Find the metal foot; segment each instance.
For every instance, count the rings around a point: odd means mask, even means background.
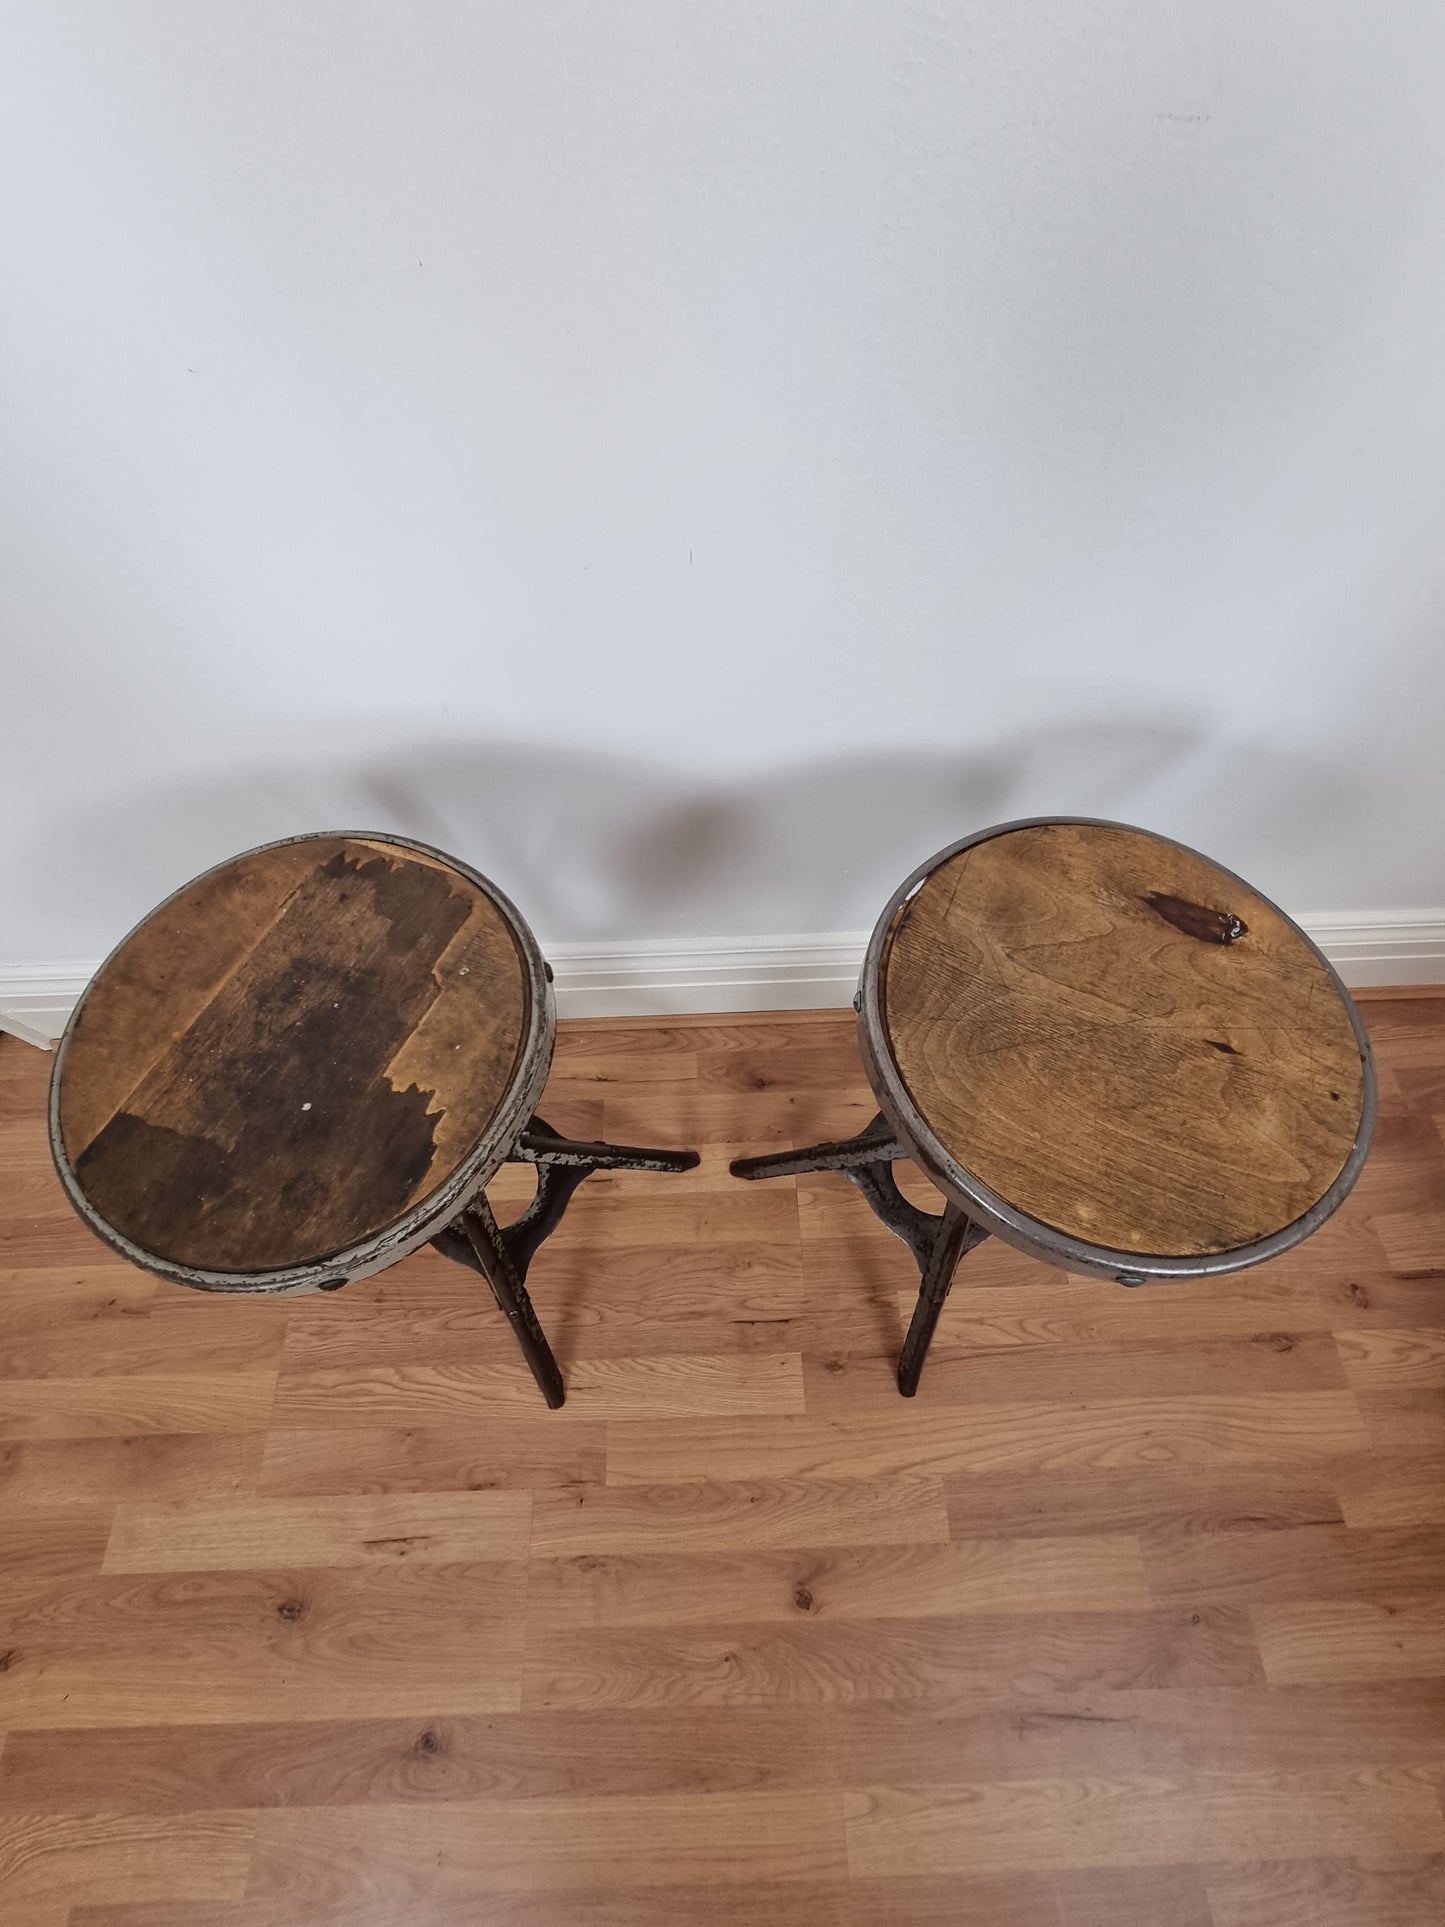
[[[686,1171],[699,1164],[698,1152],[653,1150],[566,1139],[535,1115],[507,1160],[537,1166],[537,1192],[525,1213],[506,1228],[499,1227],[482,1191],[431,1242],[441,1253],[482,1273],[516,1333],[524,1355],[549,1407],[556,1409],[564,1403],[565,1391],[561,1374],[526,1291],[525,1281],[532,1258],[560,1221],[573,1194],[594,1170]]]
[[[941,1215],[926,1212],[904,1197],[893,1176],[892,1161],[912,1155],[880,1113],[857,1137],[801,1150],[733,1160],[731,1174],[746,1179],[802,1175],[823,1170],[838,1171],[856,1185],[882,1223],[910,1247],[921,1273],[920,1293],[897,1369],[900,1394],[914,1397],[930,1343],[960,1258],[990,1234],[950,1201]]]

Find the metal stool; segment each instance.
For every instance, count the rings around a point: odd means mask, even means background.
[[[56,1166],[71,1203],[95,1232],[137,1266],[184,1285],[217,1292],[280,1293],[335,1289],[390,1265],[427,1242],[485,1276],[550,1407],[564,1404],[563,1380],[524,1286],[529,1264],[579,1184],[594,1170],[686,1171],[698,1154],[568,1141],[535,1115],[556,1036],[551,973],[519,912],[484,876],[427,846],[390,836],[312,835],[269,844],[212,869],[170,897],[122,942],[91,981],[60,1042],[51,1085],[50,1136]],[[505,1160],[537,1166],[538,1194],[520,1220],[499,1229],[483,1188]]]
[[[750,1179],[835,1169],[854,1181],[883,1223],[909,1245],[921,1271],[920,1293],[898,1366],[899,1392],[912,1397],[959,1259],[991,1234],[1067,1271],[1112,1277],[1127,1285],[1232,1272],[1279,1255],[1310,1235],[1344,1200],[1364,1163],[1375,1123],[1376,1085],[1368,1041],[1357,1012],[1330,964],[1287,916],[1233,875],[1173,841],[1120,825],[1064,817],[1007,824],[961,840],[922,865],[895,893],[871,935],[856,1001],[861,1054],[881,1112],[856,1139],[732,1162],[733,1174]],[[945,1197],[942,1215],[927,1214],[901,1196],[890,1166],[911,1157]]]

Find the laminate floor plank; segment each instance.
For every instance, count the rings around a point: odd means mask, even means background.
[[[531,1494],[524,1490],[279,1499],[227,1503],[175,1501],[117,1506],[102,1569],[108,1573],[232,1571],[285,1564],[293,1568],[365,1565],[381,1561],[460,1565],[481,1561],[525,1562],[529,1551]]]
[[[1180,1862],[1202,1864],[1259,1859],[1269,1849],[1290,1858],[1371,1853],[1435,1854],[1445,1850],[1445,1823],[1434,1786],[1407,1769],[1321,1769],[1290,1774],[1188,1775],[1173,1783],[1130,1777],[1115,1780],[1010,1782],[981,1785],[862,1789],[845,1794],[850,1872],[875,1876],[919,1872],[996,1872]]]
[[[277,1382],[271,1422],[275,1428],[425,1424],[516,1409],[534,1418],[539,1393],[525,1363],[511,1359],[500,1361],[314,1368],[305,1365],[283,1370]],[[579,1360],[574,1364],[567,1388],[567,1401],[555,1418],[557,1426],[625,1418],[665,1420],[696,1413],[727,1417],[803,1413],[802,1357],[796,1352],[749,1352],[730,1355],[656,1355]],[[5,1387],[0,1384],[0,1416],[4,1413]]]
[[[875,1113],[848,1011],[562,1024],[542,1115],[567,1134],[700,1149],[694,1172],[594,1175],[536,1258],[528,1283],[567,1380],[567,1405],[548,1412],[483,1281],[429,1247],[335,1295],[249,1301],[182,1291],[131,1268],[73,1217],[50,1168],[45,1116],[50,1057],[0,1036],[0,1922],[24,1927],[797,1927],[1435,1927],[1445,1915],[1445,1269],[1445,995],[1367,998],[1382,1091],[1376,1147],[1348,1205],[1301,1247],[1254,1271],[1133,1291],[1060,1273],[990,1240],[961,1266],[915,1402],[899,1400],[893,1373],[917,1288],[911,1256],[838,1174],[741,1185],[729,1157],[851,1135]],[[535,1173],[505,1165],[489,1189],[504,1223],[526,1209]],[[928,1181],[900,1163],[904,1194],[937,1211]]]
[[[1362,1392],[1445,1387],[1445,1329],[1415,1330],[1368,1329],[1336,1333],[1336,1342],[1348,1382]]]
[[[404,1903],[384,1882],[380,1897],[352,1894],[331,1905],[311,1899],[305,1918],[310,1927],[442,1927],[676,1927],[688,1921],[715,1927],[848,1927],[849,1885],[842,1879],[830,1882],[805,1880],[725,1886],[714,1882],[704,1886],[613,1886],[458,1894],[447,1897],[421,1896],[407,1887]],[[145,1912],[128,1907],[78,1909],[70,1916],[73,1927],[296,1927],[297,1917],[285,1895],[238,1905],[172,1909],[164,1906]]]
[[[626,1554],[709,1553],[856,1545],[910,1546],[948,1541],[949,1526],[940,1483],[933,1478],[827,1482],[790,1479],[687,1485],[553,1488],[533,1494],[532,1558]]]
[[[1401,1856],[1384,1862],[1340,1857],[1270,1861],[1209,1870],[1205,1884],[1214,1927],[1436,1927],[1445,1916],[1445,1855]]]
[[[0,1378],[0,1438],[71,1438],[156,1433],[252,1432],[266,1428],[277,1383],[275,1371],[247,1371],[185,1374],[136,1374],[24,1380]]]
[[[800,1615],[821,1619],[951,1617],[984,1614],[1147,1610],[1153,1601],[1136,1539],[1075,1537],[833,1549],[809,1552],[756,1552],[738,1555],[686,1553],[667,1558],[582,1556],[569,1559],[534,1559],[529,1576],[528,1628],[674,1625],[715,1620],[794,1624]]]
[[[1343,1519],[1354,1529],[1445,1526],[1445,1451],[1403,1449],[1394,1451],[1378,1450],[1343,1463],[1335,1477]]]
[[[552,1425],[549,1416],[519,1413],[467,1423],[464,1419],[436,1425],[271,1430],[266,1436],[257,1479],[260,1492],[281,1496],[437,1493],[601,1484],[605,1476],[605,1423]]]
[[[392,1894],[397,1919],[408,1918],[413,1897],[424,1904],[444,1893],[471,1895],[606,1886],[673,1887],[838,1880],[846,1872],[841,1795],[830,1789],[733,1793],[534,1797],[526,1800],[481,1800],[390,1810],[385,1806],[269,1809],[258,1814],[250,1893],[260,1899],[284,1896],[301,1919],[353,1895],[370,1900],[381,1890]]]
[[[1029,1468],[1044,1476],[1073,1467],[1174,1464],[1309,1463],[1364,1449],[1367,1441],[1354,1395],[1347,1391],[1150,1398],[1142,1389],[1138,1397],[1073,1404],[1038,1401],[959,1408],[899,1406],[846,1418],[802,1416],[762,1418],[746,1427],[706,1417],[615,1425],[609,1433],[607,1477],[613,1483],[697,1480],[712,1475],[736,1480],[769,1475],[814,1478],[944,1475]]]
[[[1259,1689],[1251,1685],[1148,1685],[1052,1691],[1037,1690],[949,1701],[936,1696],[855,1704],[832,1711],[839,1783],[857,1786],[874,1770],[881,1784],[1108,1778],[1137,1773],[1168,1778],[1195,1772],[1218,1774],[1312,1770],[1324,1759],[1414,1769],[1445,1786],[1445,1683],[1433,1679]]]
[[[7,1812],[0,1815],[0,1894],[8,1901],[79,1902],[93,1897],[137,1902],[242,1898],[249,1871],[256,1821],[252,1814],[220,1813],[158,1817],[116,1812],[79,1817]]]
[[[1335,1390],[1355,1381],[1332,1333],[1265,1332],[1230,1338],[959,1348],[956,1343],[931,1355],[918,1395],[919,1406],[1095,1402],[1135,1396],[1142,1384],[1154,1398]],[[896,1344],[887,1331],[862,1356],[830,1347],[804,1353],[808,1413],[818,1415],[896,1411]],[[814,1313],[809,1336],[823,1321]]]
[[[1337,1681],[1445,1678],[1445,1591],[1419,1595],[1404,1594],[1389,1600],[1342,1599],[1252,1606],[1251,1611],[1268,1679],[1275,1685],[1317,1685]]]
[[[28,1439],[0,1446],[0,1521],[8,1514],[46,1512],[58,1515],[72,1506],[88,1510],[128,1503],[232,1499],[254,1490],[263,1464],[264,1433],[198,1433],[155,1433],[72,1439]]]
[[[149,1725],[165,1710],[181,1708],[200,1722],[426,1715],[435,1710],[438,1677],[447,1678],[446,1700],[458,1713],[516,1709],[519,1697],[526,1562],[441,1566],[380,1561],[360,1568],[103,1575],[55,1585],[9,1617],[7,1665],[0,1673],[0,1729]]]
[[[1437,1591],[1445,1596],[1445,1528],[1363,1529],[1328,1525],[1257,1531],[1202,1533],[1161,1527],[1144,1542],[1144,1564],[1153,1597],[1161,1603],[1193,1601],[1243,1601],[1256,1605],[1374,1597]]]
[[[611,1708],[773,1704],[848,1705],[863,1701],[966,1697],[1157,1686],[1263,1684],[1263,1673],[1247,1615],[1225,1607],[1173,1612],[972,1617],[961,1627],[949,1619],[898,1618],[783,1625],[727,1623],[528,1632],[523,1707]]]
[[[130,1812],[168,1814],[216,1809],[424,1804],[561,1795],[586,1796],[755,1792],[838,1785],[832,1724],[823,1711],[768,1706],[706,1709],[682,1720],[667,1712],[500,1712],[488,1714],[44,1729],[11,1733],[0,1753],[0,1811],[42,1809],[59,1815],[111,1811],[120,1785]]]
[[[1078,1533],[1088,1530],[1136,1535],[1190,1531],[1201,1534],[1284,1530],[1345,1523],[1338,1489],[1366,1458],[1355,1455],[1295,1465],[1180,1465],[1167,1458],[1141,1463],[1050,1471],[1046,1478],[1030,1470],[950,1475],[942,1481],[954,1537]]]

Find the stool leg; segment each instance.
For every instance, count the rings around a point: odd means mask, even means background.
[[[923,1365],[959,1260],[980,1239],[979,1230],[954,1203],[947,1204],[933,1246],[922,1271],[920,1290],[910,1326],[899,1360],[897,1379],[900,1393],[907,1398],[916,1395]]]
[[[527,1210],[504,1229],[498,1226],[484,1192],[479,1192],[457,1217],[433,1235],[430,1243],[448,1257],[482,1273],[510,1324],[549,1407],[557,1409],[565,1402],[564,1383],[524,1285],[532,1259],[559,1223],[572,1195],[595,1170],[687,1171],[700,1163],[697,1151],[662,1150],[566,1139],[535,1114],[508,1156],[509,1162],[530,1163],[536,1168],[537,1190]]]
[[[731,1160],[730,1171],[733,1176],[747,1180],[801,1175],[830,1170],[847,1174],[867,1166],[889,1162],[908,1155],[883,1117],[879,1115],[854,1139],[823,1143],[807,1148]]]
[[[909,1246],[921,1271],[920,1293],[898,1366],[897,1381],[901,1395],[915,1396],[926,1355],[959,1260],[990,1234],[953,1203],[947,1203],[942,1214],[925,1212],[902,1195],[892,1172],[893,1162],[911,1155],[881,1113],[856,1138],[817,1145],[809,1148],[732,1161],[731,1174],[746,1179],[792,1176],[827,1170],[836,1171],[852,1181],[887,1228]]]
[[[514,1330],[524,1356],[549,1408],[561,1408],[566,1397],[561,1373],[541,1327],[524,1284],[484,1193],[478,1193],[458,1219],[498,1305]]]

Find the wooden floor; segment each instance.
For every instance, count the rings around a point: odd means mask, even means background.
[[[1374,1157],[1348,1207],[1303,1250],[1243,1277],[1133,1291],[1068,1278],[991,1244],[967,1259],[915,1403],[899,1400],[891,1377],[916,1274],[841,1177],[746,1186],[726,1177],[728,1154],[849,1133],[872,1111],[845,1015],[568,1026],[543,1114],[568,1133],[705,1147],[697,1173],[590,1179],[532,1273],[533,1294],[568,1376],[568,1405],[548,1415],[480,1281],[430,1252],[332,1297],[237,1303],[160,1285],[107,1254],[67,1209],[48,1166],[42,1115],[49,1058],[0,1039],[0,1917],[8,1927],[676,1927],[1439,1927],[1445,1892],[1445,998],[1372,999],[1383,1109]]]

